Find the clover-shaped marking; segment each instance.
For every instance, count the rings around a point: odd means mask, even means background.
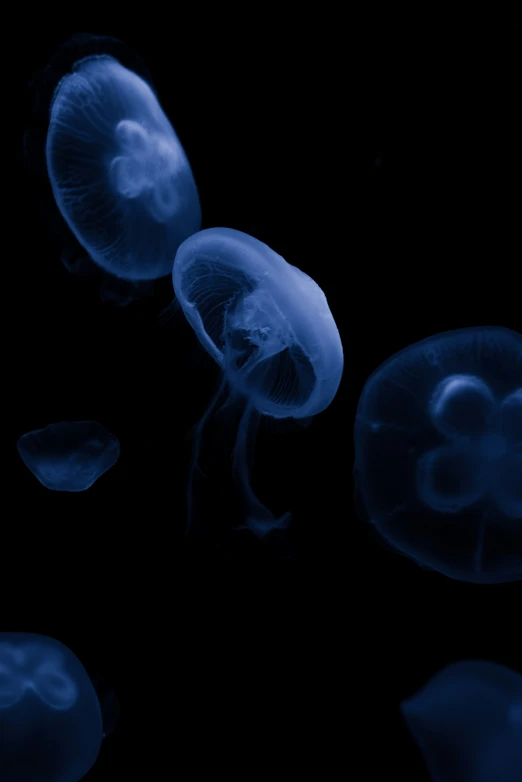
[[[480,378],[470,375],[450,375],[438,384],[430,400],[429,413],[432,423],[445,438],[445,443],[437,448],[427,452],[419,459],[417,467],[417,489],[421,500],[433,510],[449,513],[456,513],[487,496],[491,497],[503,513],[510,518],[522,518],[522,389],[517,389],[498,401],[490,387]]]

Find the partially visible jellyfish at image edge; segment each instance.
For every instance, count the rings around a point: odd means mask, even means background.
[[[19,438],[17,445],[19,454],[25,465],[46,489],[67,492],[79,492],[87,490],[106,472],[115,465],[119,458],[120,448],[119,440],[98,422],[90,421],[53,423],[43,428],[26,433]]]
[[[198,192],[188,160],[175,132],[148,83],[109,55],[95,55],[81,59],[57,86],[52,102],[46,148],[47,169],[57,206],[73,233],[95,263],[110,274],[128,281],[154,280],[170,274],[177,249],[185,239],[200,228],[201,214]]]
[[[96,762],[103,740],[103,716],[95,689],[81,662],[69,649],[54,639],[30,633],[0,633],[0,779],[4,782],[79,782]]]
[[[261,415],[276,419],[308,419],[326,409],[335,397],[343,371],[343,352],[340,337],[324,293],[308,275],[286,261],[265,244],[242,232],[226,228],[212,228],[200,232],[187,239],[178,250],[173,269],[173,280],[176,297],[200,342],[222,370],[221,385],[196,429],[195,445],[187,490],[189,530],[192,518],[194,474],[198,467],[198,458],[203,427],[212,415],[239,406],[242,411],[232,456],[232,471],[240,490],[247,527],[261,539],[273,529],[286,527],[291,519],[288,512],[276,519],[253,492],[251,481],[252,451]]]
[[[420,690],[401,704],[401,712],[421,752],[433,782],[519,782],[522,778],[522,675],[504,666],[489,661],[469,660],[448,665],[440,671]]]
[[[367,381],[358,404],[355,427],[355,474],[357,507],[393,549],[415,560],[420,565],[459,580],[480,583],[508,582],[522,579],[522,334],[500,327],[476,327],[441,333],[410,346],[383,363]]]

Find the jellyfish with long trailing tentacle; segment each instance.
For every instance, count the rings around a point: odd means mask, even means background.
[[[163,111],[151,86],[141,77],[109,55],[98,54],[80,60],[57,86],[52,102],[46,146],[47,169],[57,206],[75,236],[96,264],[111,274],[130,281],[153,280],[171,273],[176,250],[185,239],[200,228],[201,216],[198,192],[188,160],[174,129]]]
[[[508,668],[492,662],[477,660],[468,660],[449,665],[441,670],[419,691],[401,704],[402,714],[421,751],[433,782],[518,782],[522,777],[522,675]]]
[[[482,583],[522,580],[522,334],[500,327],[477,327],[442,333],[410,346],[381,365],[367,382],[360,397],[355,424],[355,473],[358,508],[393,549],[408,556],[422,566],[460,580]]]
[[[79,782],[96,762],[103,739],[103,716],[96,691],[83,665],[69,649],[54,639],[30,633],[0,633],[0,777],[3,782]]]
[[[343,371],[343,352],[340,337],[324,293],[308,275],[286,261],[265,244],[242,232],[226,228],[214,228],[201,231],[185,241],[178,250],[173,269],[173,282],[177,299],[202,345],[222,369],[222,384],[196,429],[195,445],[187,489],[190,527],[192,512],[192,483],[197,464],[203,427],[221,404],[220,412],[243,406],[232,456],[232,472],[240,488],[247,528],[262,538],[274,528],[286,526],[291,518],[289,512],[276,519],[254,493],[251,483],[252,450],[260,417],[265,416],[275,419],[309,419],[327,408],[337,392]],[[223,404],[223,394],[229,395]]]

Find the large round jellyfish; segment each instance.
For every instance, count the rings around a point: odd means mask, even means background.
[[[91,421],[53,423],[43,428],[29,432],[21,436],[17,445],[19,454],[27,467],[46,488],[57,491],[78,492],[88,489],[106,472],[117,463],[120,452],[119,440],[99,423]]]
[[[112,57],[100,55],[80,60],[56,88],[51,109],[46,149],[48,173],[58,208],[78,240],[97,264],[110,273],[128,280],[151,280],[170,274],[176,251],[185,239],[200,228],[201,216],[198,193],[188,160],[176,134],[148,83]]]
[[[384,363],[367,381],[359,402],[355,424],[356,488],[360,507],[391,546],[426,567],[460,580],[485,583],[503,582],[522,579],[522,335],[500,327],[477,327],[443,333],[410,346]]]
[[[522,778],[522,675],[495,663],[477,660],[460,662],[447,666],[439,672],[416,694],[401,704],[401,710],[409,728],[421,750],[433,782],[519,782]]]
[[[343,370],[343,353],[340,337],[324,293],[310,277],[278,255],[266,245],[245,233],[225,228],[202,230],[185,241],[178,250],[173,269],[174,290],[186,317],[201,343],[223,370],[223,383],[197,429],[194,459],[188,484],[189,521],[191,513],[192,478],[197,462],[202,427],[221,399],[226,387],[230,393],[228,404],[239,399],[244,406],[233,454],[233,470],[239,484],[246,511],[246,526],[261,537],[274,528],[285,526],[289,520],[289,513],[277,519],[255,496],[250,483],[250,450],[261,414],[275,418],[306,419],[328,408],[337,391]]]
[[[102,714],[95,690],[82,664],[70,650],[54,639],[29,633],[0,633],[0,779],[4,782],[79,782],[96,762],[103,736]]]

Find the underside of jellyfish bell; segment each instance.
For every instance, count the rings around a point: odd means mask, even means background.
[[[174,293],[202,345],[222,369],[223,383],[196,430],[196,443],[188,490],[191,495],[203,426],[219,407],[221,412],[238,407],[222,401],[226,388],[236,404],[241,399],[242,409],[237,426],[237,438],[232,453],[232,470],[244,501],[244,518],[249,529],[259,537],[288,524],[290,516],[287,512],[276,519],[253,492],[250,477],[255,437],[261,414],[275,419],[294,418],[306,421],[329,406],[339,387],[343,369],[343,353],[339,333],[323,292],[315,282],[298,268],[291,265],[265,244],[242,232],[224,228],[202,230],[184,242],[177,253],[173,271]]]

